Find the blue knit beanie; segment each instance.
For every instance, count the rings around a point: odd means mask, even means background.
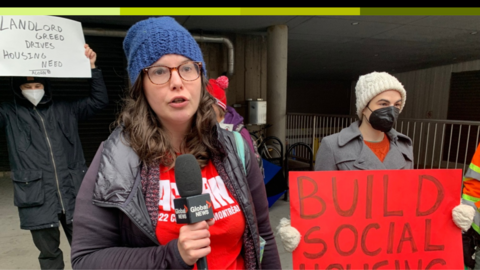
[[[158,59],[167,54],[176,54],[184,56],[194,61],[202,62],[202,67],[203,73],[206,77],[206,68],[202,53],[198,44],[187,30],[170,17],[150,18],[136,23],[129,29],[123,43],[123,47],[127,58],[128,64],[127,68],[131,85],[135,82],[142,69],[154,64]]]

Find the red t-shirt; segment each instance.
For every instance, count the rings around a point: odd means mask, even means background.
[[[211,161],[201,170],[203,181],[203,189],[202,194],[209,193],[212,201],[214,214],[215,224],[209,228],[211,244],[211,252],[207,257],[208,269],[244,269],[244,260],[241,251],[243,244],[243,235],[245,228],[245,219],[237,202],[232,195],[227,189],[223,181],[220,177]],[[159,242],[163,245],[174,239],[178,239],[180,227],[184,225],[175,223],[175,214],[173,204],[173,199],[180,197],[176,186],[175,179],[174,169],[169,170],[163,166],[160,166],[160,189],[159,214],[156,229],[156,235]]]

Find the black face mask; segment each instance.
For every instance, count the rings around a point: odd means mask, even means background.
[[[374,111],[373,111],[367,106],[368,109],[372,112],[369,119],[368,120],[372,127],[377,130],[384,132],[386,132],[390,131],[393,126],[399,115],[400,111],[397,107],[391,106],[378,109]]]

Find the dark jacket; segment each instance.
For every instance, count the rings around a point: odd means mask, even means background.
[[[45,94],[41,101],[36,107],[23,97],[20,89],[13,89],[15,95],[14,102],[5,102],[0,105],[0,128],[5,127],[8,147],[9,158],[14,186],[14,203],[19,209],[21,228],[30,230],[54,227],[59,227],[58,214],[63,212],[66,216],[67,223],[71,223],[73,216],[76,195],[87,168],[85,162],[82,146],[78,133],[78,122],[87,119],[108,105],[108,96],[101,71],[97,69],[92,69],[91,92],[89,97],[73,102],[65,102],[52,99],[51,90],[48,84],[44,85]]]
[[[191,269],[181,259],[177,246],[177,240],[173,240],[163,246],[159,245],[145,202],[141,186],[140,172],[141,168],[138,156],[125,142],[121,134],[121,129],[117,128],[99,149],[85,177],[77,199],[72,246],[72,268],[77,269]],[[269,223],[268,208],[263,180],[257,166],[252,166],[255,156],[245,147],[247,178],[243,171],[243,166],[236,153],[233,133],[221,129],[217,126],[220,141],[228,153],[221,166],[215,165],[220,174],[226,172],[232,183],[238,198],[238,202],[245,217],[255,249],[253,258],[246,258],[246,263],[250,259],[257,269],[281,269],[276,243]],[[267,241],[261,266],[259,260],[259,235]]]
[[[405,135],[398,132],[393,129],[386,133],[390,142],[390,149],[382,163],[364,142],[359,129],[359,122],[354,122],[349,127],[342,130],[338,133],[323,138],[319,149],[316,156],[315,169],[317,171],[352,170],[374,170],[397,169],[413,169],[414,160],[412,142],[410,138]]]

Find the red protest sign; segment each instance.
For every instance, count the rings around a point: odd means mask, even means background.
[[[463,269],[463,259],[461,230],[452,222],[451,210],[460,203],[462,170],[386,170],[384,171],[346,171],[290,172],[290,189],[291,225],[298,229],[302,236],[300,243],[293,255],[293,269],[459,269]]]

